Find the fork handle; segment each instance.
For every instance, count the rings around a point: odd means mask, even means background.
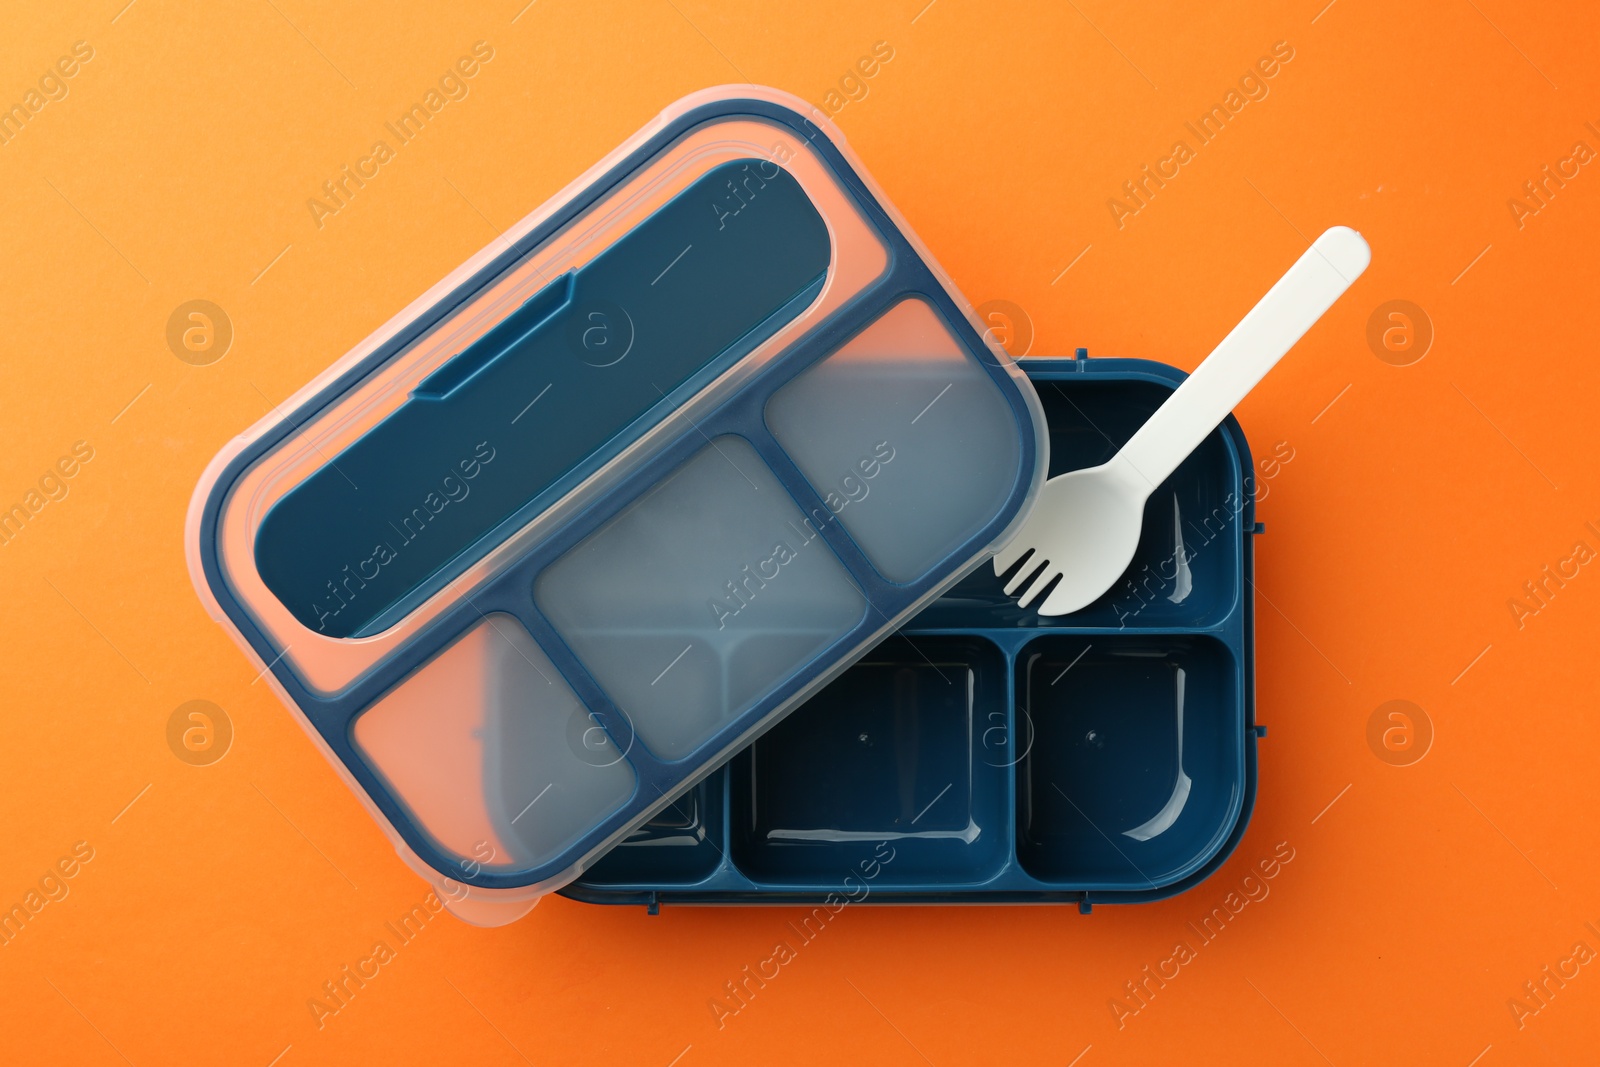
[[[1372,256],[1366,241],[1354,230],[1340,225],[1324,232],[1122,448],[1112,463],[1153,490],[1174,471],[1365,270]]]

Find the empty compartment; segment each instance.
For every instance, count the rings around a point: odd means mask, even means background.
[[[1070,888],[1149,889],[1167,885],[1194,871],[1220,847],[1238,818],[1243,790],[1242,713],[1236,660],[1228,647],[1211,638],[1187,636],[1053,635],[1032,641],[1018,657],[1019,743],[1026,747],[1017,778],[1018,860],[1034,877]]]
[[[1069,618],[1074,625],[1150,629],[1211,625],[1226,617],[1239,601],[1241,515],[1254,482],[1241,483],[1238,459],[1221,430],[1211,434],[1175,472],[1151,494],[1145,509],[1139,546],[1126,572],[1104,596]],[[1168,385],[1145,381],[1097,381],[1088,375],[1072,374],[1033,382],[1047,416],[1050,438],[1050,476],[1108,461],[1173,391]],[[919,624],[970,626],[1050,626],[1055,621],[1016,606],[989,565],[964,578]],[[1027,570],[1031,563],[1024,559],[1016,570]]]
[[[845,886],[847,877],[883,885],[936,881],[947,884],[982,882],[1002,865],[1007,854],[1004,665],[999,650],[982,639],[962,637],[893,638],[887,641],[768,732],[730,764],[731,858],[755,882]]]
[[[828,546],[747,440],[723,435],[708,444],[649,491],[548,566],[535,581],[535,602],[611,699],[631,721],[641,743],[662,759],[681,759],[853,628],[866,612],[866,599]]]
[[[461,873],[532,868],[556,855],[625,803],[634,793],[637,775],[516,618],[492,613],[358,717],[352,727],[355,744],[398,799],[442,848],[458,857]]]
[[[1016,485],[1021,459],[1021,426],[1003,394],[974,356],[965,351],[928,303],[907,298],[850,341],[777,391],[765,407],[768,427],[842,525],[883,576],[895,582],[911,582],[931,570],[997,517]]]
[[[584,883],[612,888],[631,885],[648,887],[692,885],[711,876],[716,871],[726,848],[722,832],[724,772],[719,771],[674,801],[601,857],[583,877]]]

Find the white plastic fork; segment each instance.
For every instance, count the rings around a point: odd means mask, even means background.
[[[1170,475],[1368,267],[1372,253],[1358,232],[1342,225],[1325,231],[1111,460],[1099,466],[1071,472],[1049,479],[1019,532],[994,558],[995,573],[1002,575],[1031,553],[1005,590],[1025,608],[1057,577],[1060,581],[1036,610],[1042,615],[1058,616],[1082,609],[1106,592],[1126,570],[1139,544],[1144,507],[1150,494]]]

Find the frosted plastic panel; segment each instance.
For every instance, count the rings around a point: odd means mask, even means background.
[[[535,601],[612,700],[630,717],[639,739],[659,757],[679,759],[853,627],[867,609],[862,593],[750,444],[737,436],[717,437],[645,495],[550,565],[535,583]]]
[[[928,304],[915,299],[902,301],[851,341],[775,393],[766,408],[767,425],[853,539],[884,576],[899,583],[913,581],[941,562],[999,513],[1013,487],[1021,461],[1016,422],[1004,396],[971,355],[963,351]]]
[[[628,800],[636,785],[633,771],[520,623],[509,615],[493,613],[354,721],[355,742],[417,820],[449,851],[487,868],[532,866],[554,855]]]

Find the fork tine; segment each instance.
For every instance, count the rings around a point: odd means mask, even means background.
[[[1030,603],[1042,590],[1063,573],[1062,569],[1046,561],[1045,566],[1018,599],[1019,606],[1026,608]]]
[[[1047,562],[1036,554],[1028,559],[1005,584],[1004,589],[1006,595],[1015,597],[1018,590],[1025,586],[1036,570]]]
[[[1025,608],[1051,583],[1063,573],[1060,568],[1052,567],[1046,567],[1022,595],[1018,599],[1018,606]]]

